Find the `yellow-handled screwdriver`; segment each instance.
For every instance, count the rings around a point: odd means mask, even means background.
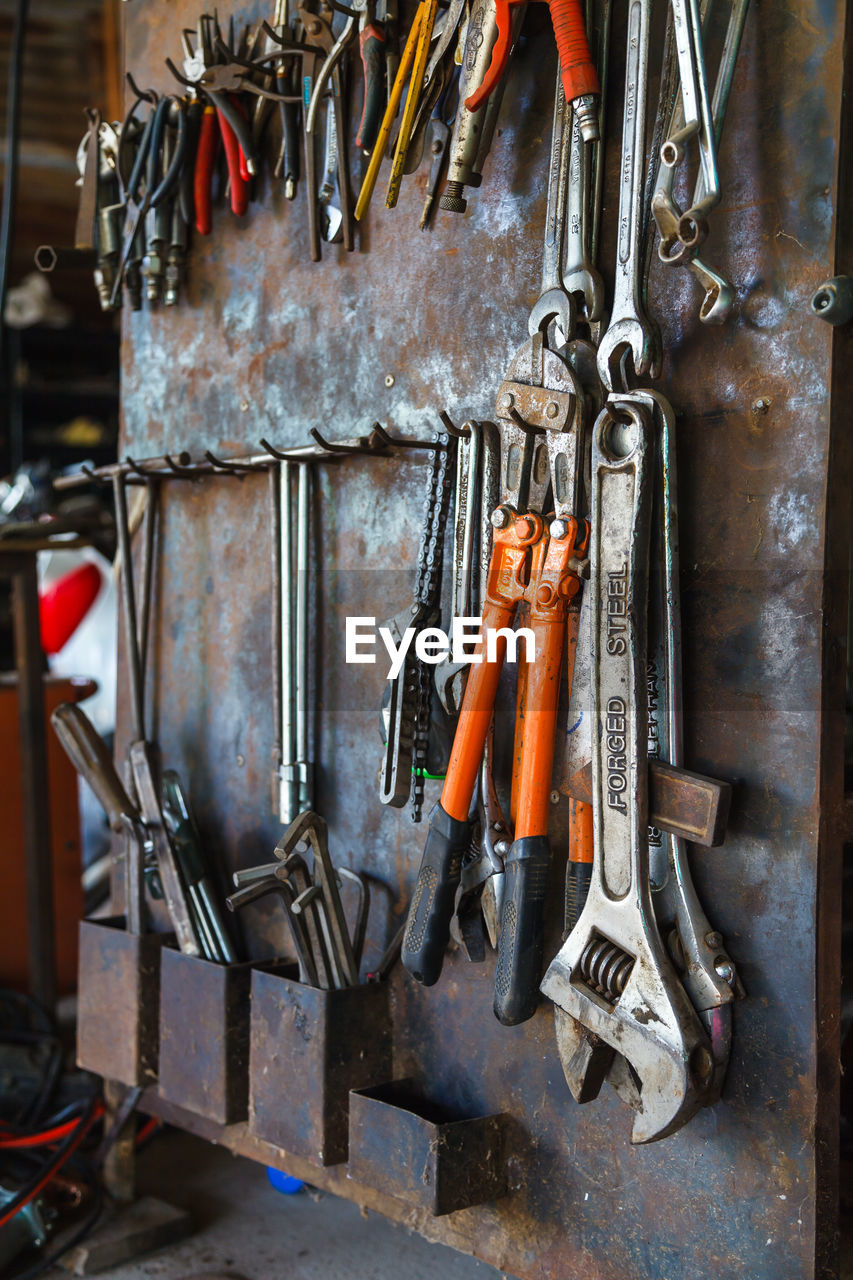
[[[399,106],[404,86],[415,56],[425,16],[430,4],[430,0],[421,0],[408,36],[382,122],[371,156],[355,209],[355,220],[361,220],[370,203],[389,137]]]

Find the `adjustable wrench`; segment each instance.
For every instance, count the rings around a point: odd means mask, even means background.
[[[708,1037],[676,975],[655,923],[650,885],[647,828],[646,597],[653,482],[653,429],[648,413],[637,404],[618,402],[619,421],[608,405],[599,417],[593,433],[591,562],[592,716],[595,727],[593,759],[593,815],[596,853],[588,898],[578,923],[548,969],[541,989],[557,1006],[591,1032],[590,1056],[609,1068],[613,1051],[624,1055],[638,1081],[632,1143],[658,1140],[680,1128],[708,1099],[715,1069]],[[601,1069],[583,1100],[595,1095],[605,1072]]]
[[[612,313],[609,326],[601,340],[598,351],[598,371],[605,388],[612,389],[619,374],[618,366],[625,347],[630,349],[635,375],[659,376],[661,360],[657,330],[645,310],[643,279],[644,256],[642,236],[645,169],[645,133],[651,0],[630,0],[628,12],[627,50],[623,115],[622,156],[620,174],[617,255]]]

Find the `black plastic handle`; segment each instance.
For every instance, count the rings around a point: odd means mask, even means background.
[[[362,113],[355,143],[366,153],[372,152],[385,109],[386,72],[385,67],[385,33],[382,27],[372,23],[360,32],[360,47],[364,76],[364,96]]]
[[[565,897],[565,928],[568,934],[575,927],[586,903],[591,883],[592,864],[588,862],[574,862],[570,861],[567,865],[566,874]]]
[[[495,979],[494,1014],[503,1025],[517,1025],[532,1017],[538,1005],[542,972],[544,911],[550,861],[550,848],[547,836],[533,836],[515,840],[505,862],[504,895]]]
[[[456,891],[460,880],[462,858],[471,841],[471,822],[454,819],[444,811],[439,802],[430,814],[430,828],[408,917],[401,955],[403,965],[414,978],[424,986],[432,986],[439,978],[448,941]]]

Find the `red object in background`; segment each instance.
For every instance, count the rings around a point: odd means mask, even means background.
[[[53,655],[63,648],[91,607],[98,595],[101,587],[102,575],[97,565],[88,561],[56,581],[40,595],[40,625],[42,646],[46,654]]]

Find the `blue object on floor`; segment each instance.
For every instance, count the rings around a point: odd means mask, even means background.
[[[304,1186],[304,1182],[283,1172],[272,1167],[267,1167],[267,1176],[270,1183],[276,1190],[284,1194],[290,1195],[298,1193]]]

